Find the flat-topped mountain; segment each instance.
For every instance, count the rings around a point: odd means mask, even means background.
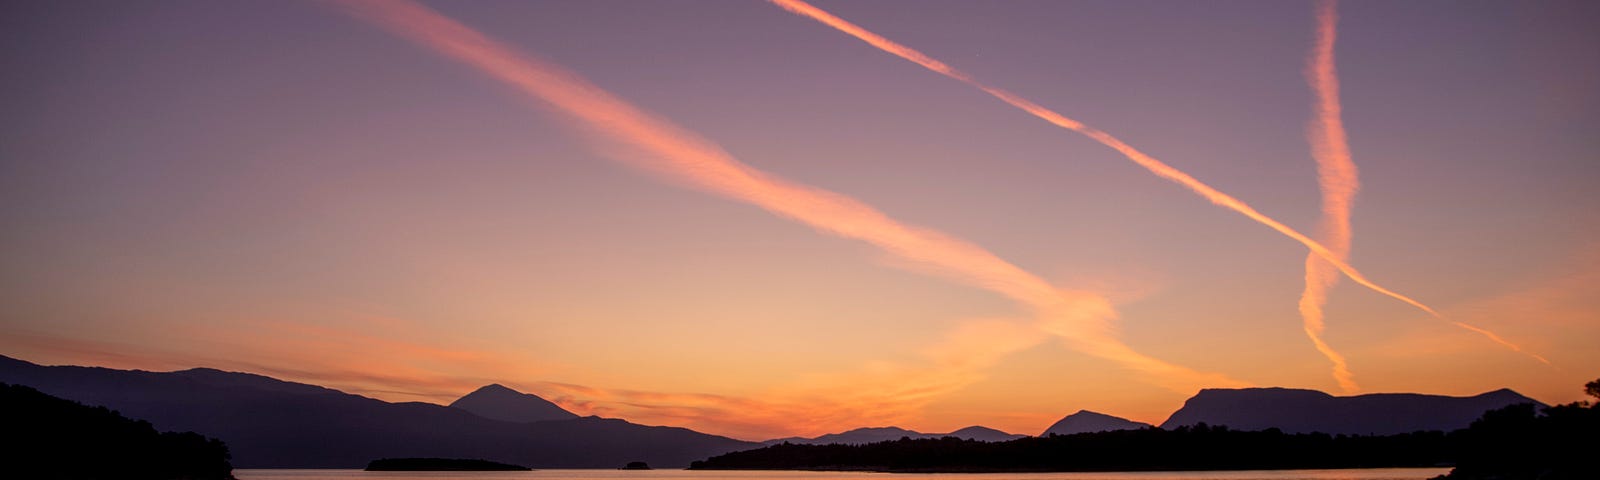
[[[754,443],[677,428],[637,425],[622,420],[587,417],[521,423],[485,418],[463,409],[418,402],[391,403],[311,385],[283,381],[264,376],[207,369],[161,372],[68,366],[44,366],[0,356],[0,382],[30,386],[44,393],[92,405],[104,406],[169,429],[192,431],[226,441],[237,468],[361,468],[377,458],[487,458],[540,468],[613,468],[631,461],[646,461],[654,465],[679,466],[717,454],[756,447]]]
[[[1275,388],[1247,388],[1243,389],[1205,389],[1190,399],[1160,426],[1165,430],[1204,422],[1213,426],[1222,425],[1241,430],[1258,430],[1277,428],[1287,433],[1321,432],[1331,434],[1392,434],[1426,430],[1450,431],[1467,427],[1487,411],[1518,403],[1544,404],[1508,389],[1503,389],[1468,397],[1399,393],[1371,394],[1341,397],[1314,390]]]
[[[924,433],[891,426],[889,427],[872,427],[860,428],[838,433],[827,434],[812,438],[793,437],[769,440],[761,443],[768,445],[785,443],[822,445],[837,444],[856,445],[898,440],[902,438],[921,439],[935,439],[945,437],[951,437],[988,442],[1006,441],[1026,437],[1026,435],[1012,434],[983,426],[970,426],[948,433]]]
[[[490,384],[468,394],[451,403],[449,407],[464,410],[485,418],[512,422],[527,423],[551,420],[568,420],[579,416],[561,408],[555,404],[535,395],[519,392],[498,384]]]
[[[1086,410],[1081,410],[1065,417],[1053,424],[1044,431],[1040,436],[1057,435],[1069,435],[1081,433],[1123,430],[1134,430],[1151,427],[1151,425]]]

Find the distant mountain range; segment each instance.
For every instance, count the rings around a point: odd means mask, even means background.
[[[1469,397],[1396,393],[1374,394],[1340,397],[1313,390],[1277,388],[1247,388],[1243,389],[1205,389],[1190,399],[1161,425],[1164,430],[1204,422],[1213,426],[1224,425],[1236,430],[1258,430],[1277,428],[1286,433],[1321,432],[1331,434],[1394,434],[1425,430],[1450,431],[1467,427],[1486,411],[1521,403],[1544,404],[1506,388]]]
[[[1134,430],[1151,427],[1149,424],[1129,420],[1113,416],[1085,410],[1081,410],[1059,420],[1044,431],[1040,436],[1059,435],[1069,435],[1083,433],[1123,430]]]
[[[26,385],[50,395],[116,410],[129,417],[149,421],[165,429],[194,431],[226,441],[236,468],[361,468],[373,459],[407,457],[478,458],[543,468],[617,468],[635,460],[676,468],[713,455],[757,447],[754,443],[672,427],[643,426],[616,419],[576,416],[539,398],[494,385],[459,399],[464,409],[417,402],[391,403],[311,385],[282,381],[263,376],[201,368],[174,372],[152,372],[69,366],[44,366],[0,356],[0,382]],[[515,419],[544,419],[524,423],[490,418],[481,415]]]
[[[785,443],[822,445],[833,444],[857,445],[910,438],[914,439],[952,437],[989,442],[1006,441],[1026,437],[1026,435],[1012,434],[983,426],[971,426],[947,433],[923,433],[892,426],[860,428],[838,433],[827,434],[812,438],[798,437],[779,438],[760,442],[764,445],[769,445]]]
[[[391,403],[317,386],[283,381],[258,375],[201,368],[172,372],[153,372],[70,366],[42,366],[0,355],[0,382],[29,386],[50,395],[118,410],[124,415],[180,431],[193,431],[227,441],[237,468],[360,468],[373,459],[414,457],[477,458],[542,468],[617,468],[635,460],[670,468],[729,452],[777,444],[863,444],[895,440],[951,437],[997,443],[1026,437],[976,425],[947,433],[923,433],[896,427],[863,428],[809,438],[793,437],[754,443],[677,428],[638,425],[617,419],[579,417],[540,397],[497,385],[487,385],[445,406],[416,402]],[[1486,411],[1517,403],[1544,404],[1506,389],[1469,397],[1410,394],[1379,394],[1339,397],[1316,391],[1278,388],[1204,389],[1161,425],[1164,430],[1201,423],[1239,430],[1279,429],[1287,433],[1388,434],[1465,428]],[[1042,436],[1146,428],[1150,425],[1093,412],[1079,411],[1051,425]]]

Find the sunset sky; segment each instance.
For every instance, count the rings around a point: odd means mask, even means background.
[[[1582,383],[1600,376],[1600,48],[1600,4],[1593,2],[1465,2],[825,1],[809,4],[850,24],[832,26],[764,0],[385,2],[295,1],[73,1],[0,4],[0,354],[40,363],[166,370],[211,367],[322,385],[385,400],[445,403],[489,382],[540,395],[573,411],[755,440],[890,425],[937,433],[977,424],[1028,435],[1081,408],[1157,424],[1201,387],[1282,386],[1348,394],[1395,392],[1470,395],[1506,387],[1549,403],[1580,400]],[[1328,281],[1321,350],[1308,335],[1301,299],[1308,282],[1340,271],[1283,231],[1300,232],[1391,296],[1349,280]],[[1143,155],[1258,210],[1278,231],[1154,173]],[[1347,230],[1324,204],[1331,171],[1359,178]],[[1318,76],[1318,38],[1330,67]]]

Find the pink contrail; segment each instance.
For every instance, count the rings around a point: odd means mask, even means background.
[[[1372,282],[1331,249],[1299,232],[1259,212],[1242,201],[1223,193],[1183,172],[1135,149],[1109,134],[1062,115],[1005,90],[989,86],[975,80],[972,76],[908,47],[878,35],[800,0],[768,0],[774,4],[793,13],[810,18],[861,40],[875,47],[972,86],[1002,101],[1057,126],[1078,132],[1121,153],[1130,160],[1159,176],[1184,186],[1215,204],[1235,211],[1304,245],[1316,255],[1360,285],[1413,306],[1439,319],[1445,319],[1436,310],[1418,301]],[[1485,334],[1486,337],[1516,351],[1523,350],[1497,336]],[[1482,333],[1487,332],[1476,328],[1470,330]]]
[[[1322,195],[1322,216],[1318,228],[1322,242],[1342,260],[1348,259],[1352,237],[1350,219],[1354,197],[1359,188],[1358,171],[1349,151],[1346,133],[1342,122],[1338,80],[1335,65],[1334,48],[1337,37],[1337,21],[1336,2],[1331,0],[1318,3],[1316,39],[1305,73],[1316,98],[1313,117],[1307,128],[1307,134],[1318,169],[1319,184]],[[1360,391],[1345,358],[1326,343],[1322,336],[1325,327],[1323,306],[1327,303],[1327,291],[1337,283],[1340,277],[1332,265],[1316,254],[1308,253],[1306,260],[1305,286],[1299,305],[1305,331],[1315,348],[1333,363],[1333,375],[1345,393]]]
[[[947,278],[994,291],[1033,308],[1048,328],[1089,353],[1159,377],[1179,391],[1207,386],[1243,385],[1238,381],[1169,364],[1133,351],[1114,336],[1115,311],[1103,296],[1082,292],[1065,291],[977,246],[933,230],[902,224],[864,203],[841,194],[783,180],[740,162],[716,145],[665,120],[653,117],[572,73],[540,60],[519,53],[414,1],[337,0],[351,14],[475,68],[576,119],[597,134],[629,148],[618,160],[716,195],[745,202],[829,234],[865,241],[897,256],[929,268]]]
[[[1316,40],[1305,72],[1317,100],[1314,104],[1314,116],[1307,133],[1318,168],[1319,185],[1323,195],[1323,217],[1318,228],[1324,241],[1341,261],[1348,258],[1353,237],[1350,220],[1355,195],[1359,188],[1358,171],[1349,149],[1347,133],[1342,122],[1342,111],[1334,50],[1337,39],[1337,0],[1325,0],[1318,3]],[[1359,390],[1343,356],[1327,345],[1321,335],[1325,326],[1323,309],[1328,291],[1340,278],[1325,257],[1308,253],[1307,261],[1306,286],[1299,305],[1304,321],[1304,328],[1313,343],[1334,365],[1334,376],[1344,390],[1351,392]],[[1546,364],[1551,363],[1543,357],[1526,351],[1489,330],[1457,321],[1448,321],[1453,325],[1482,335],[1494,342]]]

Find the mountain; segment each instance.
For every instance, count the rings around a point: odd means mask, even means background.
[[[839,433],[826,434],[802,443],[825,444],[862,444],[893,440],[897,440],[903,437],[922,438],[927,435],[921,433],[892,426],[890,427],[875,427],[859,428]]]
[[[1134,430],[1152,427],[1148,424],[1129,420],[1113,416],[1085,410],[1081,410],[1059,420],[1044,431],[1040,436],[1059,435],[1068,435],[1080,433],[1125,430]]]
[[[498,384],[491,384],[476,390],[450,404],[449,407],[464,410],[484,418],[513,422],[524,423],[578,418],[578,415],[571,413],[544,399],[534,395],[519,392]]]
[[[1278,428],[1287,433],[1321,432],[1331,434],[1391,434],[1427,430],[1450,431],[1467,427],[1487,411],[1518,403],[1543,404],[1508,389],[1502,389],[1470,397],[1458,397],[1418,394],[1373,394],[1339,397],[1315,390],[1276,388],[1248,388],[1244,389],[1203,389],[1161,425],[1164,430],[1193,424],[1225,425],[1233,429],[1254,430]]]
[[[971,440],[990,442],[1003,442],[1027,437],[1027,435],[1007,433],[999,430],[981,426],[970,426],[946,434],[938,435],[940,437],[948,436]]]
[[[1025,435],[1011,434],[995,429],[979,426],[971,426],[948,433],[923,433],[892,426],[890,427],[874,427],[860,428],[838,433],[827,434],[812,438],[792,437],[769,440],[760,443],[764,445],[773,445],[785,443],[819,445],[837,444],[856,445],[898,440],[902,438],[921,439],[936,439],[944,437],[951,437],[988,442],[1007,441],[1025,437]]]
[[[414,457],[477,458],[542,468],[615,468],[633,461],[646,461],[653,465],[680,466],[717,454],[751,448],[758,444],[672,427],[640,426],[622,420],[588,417],[520,423],[485,418],[462,409],[417,402],[391,403],[311,385],[287,382],[263,376],[201,368],[174,372],[129,371],[94,367],[44,366],[0,356],[0,382],[26,385],[50,395],[117,410],[127,416],[148,421],[167,429],[196,432],[226,441],[238,468],[362,468],[373,459]]]

